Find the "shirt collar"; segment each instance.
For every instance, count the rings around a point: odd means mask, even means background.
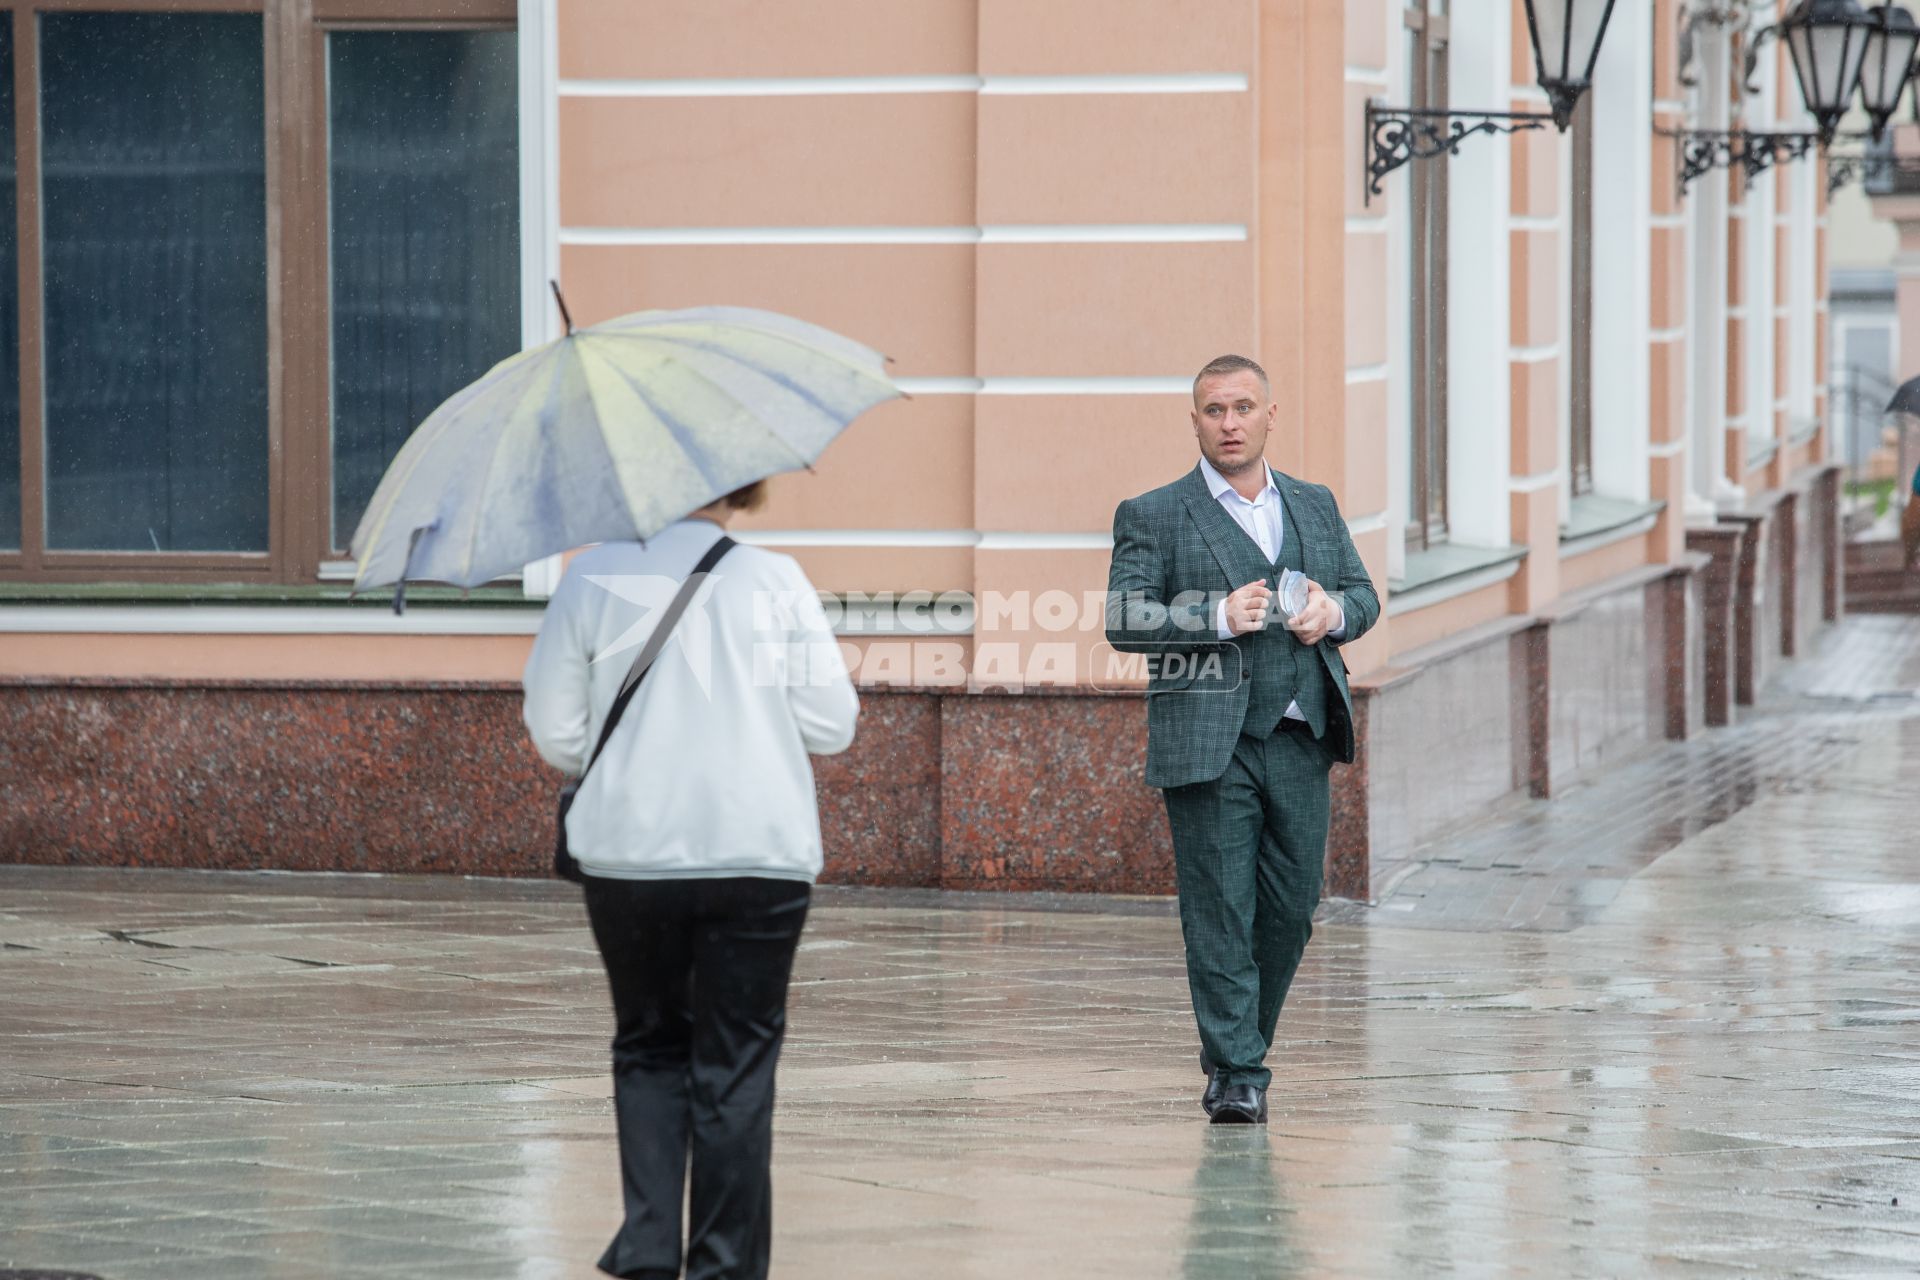
[[[1239,499],[1238,491],[1233,489],[1232,482],[1208,461],[1203,455],[1199,461],[1199,468],[1216,502],[1231,492]],[[1262,459],[1262,466],[1266,481],[1265,490],[1277,497],[1278,491],[1271,468]],[[1264,499],[1264,493],[1254,500],[1254,505]]]

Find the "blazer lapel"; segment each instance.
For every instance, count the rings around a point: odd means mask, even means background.
[[[1221,506],[1209,490],[1196,465],[1183,485],[1182,497],[1199,533],[1233,589],[1255,580],[1272,577],[1272,567],[1266,560],[1258,545]]]
[[[1304,572],[1312,581],[1325,583],[1319,570],[1325,566],[1329,542],[1324,514],[1304,483],[1275,470],[1273,476],[1294,527],[1301,539],[1300,553]]]

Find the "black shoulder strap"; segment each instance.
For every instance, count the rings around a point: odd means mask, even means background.
[[[636,657],[606,718],[597,742],[580,775],[583,779],[606,745],[643,679],[670,637],[672,631],[706,578],[724,555],[737,544],[724,533],[703,556],[680,588]]]

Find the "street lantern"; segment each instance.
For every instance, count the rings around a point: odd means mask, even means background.
[[[1821,146],[1830,143],[1859,83],[1868,37],[1876,24],[1855,0],[1801,0],[1779,25],[1779,36],[1787,43],[1807,110],[1815,117]]]
[[[1867,11],[1872,24],[1866,39],[1860,84],[1862,104],[1870,116],[1874,142],[1884,140],[1886,127],[1912,74],[1916,50],[1920,48],[1920,27],[1905,8],[1887,3]]]
[[[1568,129],[1579,96],[1589,87],[1602,40],[1615,0],[1525,0],[1539,84],[1549,97],[1554,124],[1561,131]]]
[[[1563,133],[1570,127],[1579,96],[1588,89],[1615,0],[1525,0],[1539,84],[1550,100],[1551,111],[1461,110],[1448,107],[1396,107],[1372,98],[1366,104],[1364,147],[1366,158],[1364,198],[1380,193],[1383,178],[1411,161],[1456,154],[1467,137],[1544,129],[1549,122]]]

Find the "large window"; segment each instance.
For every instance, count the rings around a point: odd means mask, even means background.
[[[40,21],[40,119],[44,345],[45,532],[47,548],[99,551],[268,551],[265,135],[261,20],[259,15],[52,13]]]
[[[1447,523],[1447,243],[1448,163],[1444,154],[1409,167],[1411,287],[1410,296],[1410,363],[1408,547],[1418,552],[1446,539]],[[1415,108],[1444,108],[1447,103],[1447,0],[1418,0],[1405,10],[1410,98]]]
[[[415,426],[446,396],[519,347],[520,332],[518,99],[513,0],[233,0],[230,12],[168,0],[111,0],[111,11],[51,0],[0,19],[0,440],[0,580],[154,580],[312,583],[340,553],[384,468]],[[20,92],[36,94],[31,110],[13,109]]]
[[[342,31],[330,35],[328,61],[332,317],[332,547],[344,549],[383,471],[413,427],[447,396],[520,346],[515,38],[510,31],[406,32]]]

